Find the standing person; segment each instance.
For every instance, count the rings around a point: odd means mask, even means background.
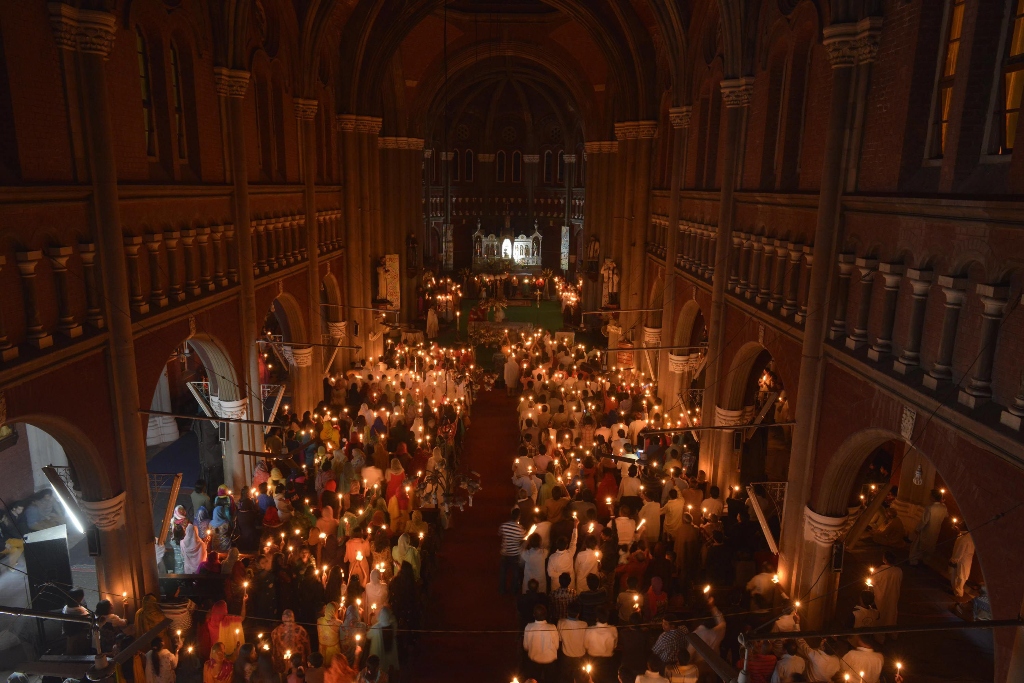
[[[586,654],[585,639],[588,626],[586,622],[580,619],[580,607],[577,600],[569,604],[566,617],[559,620],[557,626],[561,643],[562,657],[562,680],[571,680],[571,675],[581,667],[583,658]]]
[[[914,540],[910,550],[910,566],[917,566],[923,558],[926,562],[934,550],[942,524],[948,514],[947,508],[942,501],[942,494],[937,490],[931,490],[932,503],[924,510],[921,520],[916,528],[917,536]]]
[[[324,615],[317,620],[317,628],[319,651],[325,662],[330,662],[333,657],[341,653],[339,628],[342,622],[337,618],[338,606],[336,602],[331,601],[324,606]]]
[[[564,573],[568,574],[572,584],[574,568],[574,557],[577,545],[579,521],[577,517],[573,522],[573,527],[571,539],[567,539],[563,536],[559,536],[555,542],[555,551],[551,553],[548,562],[547,573],[551,580],[552,588],[559,581],[559,577]]]
[[[587,590],[587,577],[591,574],[599,574],[600,553],[597,549],[597,537],[588,534],[584,544],[586,548],[577,554],[574,562],[575,580],[575,589],[578,594]]]
[[[697,571],[700,565],[700,558],[702,547],[700,532],[692,523],[692,516],[685,512],[682,516],[682,524],[674,535],[675,543],[674,548],[677,559],[677,565],[681,571],[681,577],[684,582],[692,582],[696,580]]]
[[[884,656],[875,650],[863,637],[855,635],[850,638],[852,647],[841,659],[842,670],[844,674],[849,674],[851,680],[861,683],[879,683],[880,676],[884,662]]]
[[[964,594],[964,586],[970,574],[975,548],[973,539],[967,528],[958,526],[959,534],[955,540],[951,557],[949,561],[951,586],[955,597],[962,598]]]
[[[613,664],[613,658],[618,639],[618,633],[615,627],[609,625],[609,614],[606,605],[601,605],[596,611],[596,624],[588,628],[584,641],[587,653],[593,662],[595,683],[612,683],[616,678],[616,674]]]
[[[205,541],[199,537],[198,531],[194,525],[190,524],[185,528],[185,534],[180,544],[183,562],[183,569],[185,574],[198,574],[200,565],[207,559],[207,546]]]
[[[397,623],[390,608],[384,607],[380,612],[378,620],[368,631],[367,638],[370,656],[379,658],[380,663],[380,669],[390,680],[399,669],[398,646]]]
[[[669,683],[669,679],[664,676],[665,666],[657,655],[651,653],[648,657],[646,672],[635,677],[636,683]]]
[[[894,566],[896,560],[894,552],[886,550],[883,554],[883,564],[872,576],[872,580],[876,606],[879,613],[879,626],[894,626],[897,622],[897,611],[900,594],[903,573],[901,568]]]
[[[517,507],[512,510],[510,518],[499,527],[499,536],[501,540],[501,557],[499,594],[505,595],[510,575],[513,585],[518,585],[518,580],[522,543],[525,536],[525,531],[520,524],[521,509]]]
[[[534,533],[526,539],[526,549],[522,553],[523,574],[522,591],[526,592],[529,581],[534,579],[538,584],[539,590],[542,594],[547,592],[547,580],[545,574],[545,562],[549,551],[541,546],[541,535]]]
[[[176,679],[175,669],[178,663],[178,652],[182,646],[179,642],[176,652],[172,652],[165,648],[163,638],[157,636],[151,643],[151,648],[144,656],[144,666],[146,683],[174,683]]]
[[[806,663],[806,678],[811,681],[831,681],[840,670],[841,664],[839,657],[834,654],[834,644],[826,638],[822,639],[817,649],[811,649],[803,638],[797,640],[799,653]]]
[[[557,680],[556,665],[559,643],[559,633],[557,627],[547,621],[547,608],[541,604],[536,604],[533,611],[534,621],[526,626],[524,632],[523,647],[526,652],[530,664],[528,675],[541,683],[553,683]]]
[[[218,642],[214,644],[210,652],[210,657],[205,663],[203,669],[203,683],[230,683],[232,677],[233,663],[225,656],[223,644]]]
[[[305,661],[311,651],[310,643],[308,634],[303,626],[296,623],[293,611],[286,608],[282,613],[282,623],[271,632],[272,652],[274,669],[280,674],[284,674],[287,669],[286,653],[296,657],[296,661]]]
[[[786,639],[783,644],[783,654],[777,663],[773,674],[771,678],[771,683],[792,683],[795,674],[804,675],[806,668],[806,662],[798,654],[798,645],[796,641],[792,639]]]
[[[559,587],[551,592],[549,599],[553,613],[551,616],[558,621],[565,619],[570,604],[576,601],[577,595],[575,591],[571,586],[572,582],[572,576],[567,572],[562,572],[557,579]]]
[[[66,641],[65,655],[84,655],[88,653],[90,645],[90,629],[88,624],[66,621],[61,624]],[[85,617],[90,613],[83,603],[85,596],[84,590],[80,588],[73,588],[68,592],[65,606],[61,609],[64,615]]]
[[[504,366],[503,374],[506,387],[507,395],[511,396],[516,393],[520,377],[520,367],[514,355],[510,349],[508,357]]]

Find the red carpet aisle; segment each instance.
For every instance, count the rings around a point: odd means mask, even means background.
[[[515,630],[517,626],[514,597],[498,595],[499,551],[497,527],[506,520],[514,500],[509,468],[517,448],[518,435],[513,400],[502,391],[481,393],[473,409],[472,424],[467,434],[463,459],[468,468],[481,474],[483,490],[474,497],[474,506],[456,515],[442,545],[438,569],[424,615],[423,629],[490,630]],[[521,643],[519,634],[466,633],[462,634],[424,633],[421,637],[412,672],[406,672],[407,680],[421,682],[477,681],[481,683],[496,681],[510,681],[516,670]]]

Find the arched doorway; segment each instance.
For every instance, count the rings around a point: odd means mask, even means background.
[[[107,595],[130,590],[133,594],[123,514],[111,516],[110,527],[93,518],[91,512],[119,510],[124,503],[124,494],[114,495],[120,489],[89,436],[65,420],[48,415],[26,414],[0,424],[0,456],[4,464],[4,475],[0,480],[0,529],[4,542],[0,590],[7,605],[48,610],[58,608],[64,603],[65,591],[77,586],[85,589],[87,602],[92,605]],[[39,641],[36,620],[0,615],[0,631],[7,642],[30,644],[39,650],[47,644]],[[43,559],[31,557],[31,546],[40,535],[52,540],[63,539],[67,546],[67,561],[50,549]],[[54,466],[63,484],[61,492],[71,491],[70,509],[63,505],[42,468]],[[46,639],[60,635],[60,624],[45,621],[43,627]],[[91,551],[87,532],[98,526]]]
[[[860,595],[867,590],[877,594],[876,577],[882,569],[883,554],[889,553],[902,578],[895,615],[897,625],[949,620],[952,614],[966,621],[992,617],[982,564],[985,540],[982,534],[975,555],[973,526],[989,520],[972,519],[970,510],[962,509],[952,485],[946,481],[930,458],[900,435],[885,429],[866,429],[849,436],[830,459],[808,517],[813,520],[829,519],[839,530],[838,538],[845,545],[841,572],[826,571],[819,582],[814,578],[832,559],[832,546],[821,543],[804,553],[799,581],[821,605],[819,621],[838,623],[848,618]],[[886,657],[908,659],[903,653],[928,651],[934,655],[912,660],[915,672],[926,679],[930,676],[952,680],[993,680],[995,647],[991,630],[949,631],[926,635],[903,634],[898,641],[886,641]],[[963,577],[962,594],[955,596],[951,579],[955,574]],[[930,508],[931,528],[918,532],[924,511]],[[971,561],[958,564],[959,574],[949,563],[955,552]]]
[[[206,334],[195,334],[176,346],[161,370],[153,393],[151,409],[189,417],[150,416],[147,428],[147,468],[151,475],[182,474],[177,503],[190,507],[188,496],[199,481],[210,491],[225,483],[234,488],[247,477],[251,468],[240,454],[252,440],[249,426],[214,421],[211,417],[247,418],[249,397],[220,340]],[[167,507],[166,486],[160,486],[153,494],[155,533],[159,538],[162,529],[161,522]]]
[[[347,335],[347,326],[344,321],[344,311],[342,294],[339,282],[332,273],[328,272],[321,281],[320,294],[320,324],[321,338],[324,344],[351,345],[346,339]],[[342,371],[347,367],[348,354],[346,349],[334,351],[330,349],[323,350],[328,358],[332,358],[329,364],[325,361],[324,370],[329,376]]]
[[[274,300],[265,317],[259,339],[259,367],[261,400],[264,408],[263,420],[268,421],[284,406],[300,411],[314,409],[319,401],[320,383],[312,374],[320,355],[305,340],[309,339],[299,304],[291,294],[281,293]]]

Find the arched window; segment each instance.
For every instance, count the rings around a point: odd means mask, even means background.
[[[465,164],[465,172],[464,174],[466,182],[473,182],[474,176],[474,156],[472,150],[467,149],[464,154]]]
[[[496,182],[503,183],[506,181],[506,155],[504,151],[498,151],[496,155],[495,167],[496,171]]]
[[[156,144],[156,133],[153,106],[150,67],[147,46],[141,32],[136,29],[138,66],[142,98],[146,151],[149,158],[156,158],[157,153]]]
[[[553,165],[553,156],[551,150],[545,150],[543,158],[543,182],[550,185],[553,181],[553,176],[554,172]]]
[[[451,178],[452,182],[459,182],[461,178],[461,152],[456,148],[452,154],[450,163],[451,165]]]
[[[262,173],[267,178],[271,177],[273,172],[273,156],[271,142],[272,135],[271,131],[272,121],[270,113],[270,102],[267,82],[265,77],[258,76],[253,79],[256,101],[256,128],[258,145],[260,150],[259,160]]]
[[[273,122],[275,158],[276,165],[275,169],[277,179],[286,180],[287,164],[285,141],[284,112],[284,105],[283,101],[284,87],[283,80],[279,73],[275,73],[273,77]]]
[[[774,190],[776,186],[777,158],[777,148],[780,135],[783,87],[786,70],[786,58],[784,54],[775,54],[768,67],[769,86],[763,137],[761,167],[761,190]]]
[[[0,126],[0,181],[13,180],[20,177],[20,165],[16,135],[15,134],[13,104],[10,86],[8,69],[12,67],[12,62],[5,62],[0,68],[0,121],[4,121],[6,125]],[[0,54],[4,54],[4,45],[2,32],[0,32]]]
[[[1024,91],[1024,3],[1018,1],[1013,3],[1013,8],[1009,21],[1006,53],[996,86],[997,91],[990,132],[988,149],[990,154],[1012,154],[1019,112]]]
[[[585,186],[586,157],[584,145],[578,145],[576,152],[576,179],[575,184],[580,187]]]
[[[182,88],[181,67],[177,47],[171,42],[169,54],[170,61],[172,92],[172,103],[175,127],[177,157],[182,162],[188,158],[185,114],[183,101]]]
[[[953,86],[956,73],[959,49],[962,33],[964,12],[966,0],[952,0],[949,10],[947,27],[942,59],[940,63],[937,87],[933,107],[929,154],[930,158],[939,158],[943,156],[952,101]]]
[[[512,159],[512,183],[520,183],[522,179],[522,155],[520,151],[516,150],[513,154]]]
[[[557,178],[557,184],[563,184],[565,177],[565,162],[564,158],[565,156],[563,151],[558,151]]]

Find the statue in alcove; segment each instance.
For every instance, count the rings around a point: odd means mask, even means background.
[[[603,278],[602,291],[602,307],[617,307],[619,304],[619,292],[620,278],[619,271],[615,262],[611,259],[606,259],[601,269],[601,274]]]

